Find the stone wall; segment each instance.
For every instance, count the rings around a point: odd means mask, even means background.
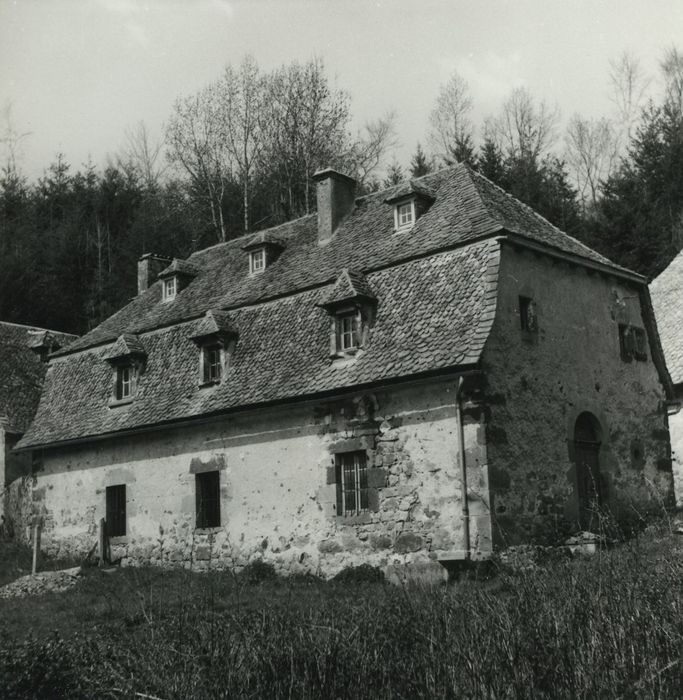
[[[32,490],[33,511],[43,517],[42,547],[52,555],[83,556],[97,543],[99,521],[105,514],[105,487],[126,483],[127,536],[112,540],[112,554],[124,564],[146,563],[238,569],[259,558],[286,573],[309,572],[330,576],[345,567],[367,563],[395,573],[411,568],[442,577],[443,569],[436,559],[464,557],[457,423],[455,409],[455,380],[433,380],[346,398],[235,415],[196,425],[137,436],[45,451]],[[367,456],[373,494],[369,512],[351,517],[338,516],[335,453],[363,449]],[[220,471],[221,527],[203,531],[195,528],[195,473],[210,470]],[[476,415],[471,411],[464,431],[473,493],[480,489],[482,502],[487,501],[486,453]],[[489,512],[473,503],[470,534],[475,556],[485,556],[490,550]]]
[[[485,349],[482,366],[486,374],[487,442],[496,544],[515,544],[521,541],[553,541],[579,528],[577,484],[573,445],[575,421],[584,410],[593,414],[600,422],[602,437],[599,457],[609,508],[620,517],[636,517],[671,503],[672,479],[664,393],[648,346],[647,361],[621,360],[618,323],[644,327],[637,289],[613,278],[505,245],[502,252],[498,303],[493,330]],[[523,331],[520,323],[519,296],[534,299],[538,326],[535,332]]]

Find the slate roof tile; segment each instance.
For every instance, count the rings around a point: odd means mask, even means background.
[[[683,384],[683,252],[680,252],[673,260],[665,270],[650,283],[649,287],[662,347],[673,384]]]

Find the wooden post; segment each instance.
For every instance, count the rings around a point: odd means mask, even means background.
[[[101,517],[99,525],[99,565],[102,566],[107,562],[107,553],[106,548],[107,544],[106,529],[106,520]]]
[[[39,550],[40,530],[40,526],[38,520],[35,520],[33,527],[33,545],[32,568],[32,575],[35,575],[37,571],[37,566]]]

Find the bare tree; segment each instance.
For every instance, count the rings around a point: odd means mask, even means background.
[[[605,118],[588,120],[576,114],[570,120],[565,135],[566,159],[573,172],[579,195],[585,213],[589,207],[595,207],[600,191],[601,182],[609,176],[617,160],[619,145],[618,135],[612,123]]]
[[[429,141],[433,151],[446,163],[452,162],[455,155],[462,151],[463,147],[472,143],[473,126],[470,117],[472,103],[467,82],[457,73],[453,73],[449,80],[440,87],[435,106],[429,117],[430,126]]]
[[[136,171],[148,189],[153,189],[159,184],[166,170],[162,156],[164,147],[164,138],[153,139],[144,121],[139,121],[138,123],[125,129],[125,143],[117,159],[120,166],[126,169],[130,167]]]
[[[638,58],[632,53],[625,51],[616,60],[610,61],[610,80],[612,87],[612,100],[616,107],[617,117],[621,130],[621,141],[623,145],[627,144],[630,140],[634,126],[638,118],[646,97],[651,80],[644,71]]]
[[[487,122],[487,133],[508,157],[532,161],[537,160],[542,154],[550,149],[555,141],[557,124],[559,119],[559,110],[556,106],[552,107],[544,101],[535,101],[530,92],[523,86],[514,89],[503,104],[501,114],[496,118]]]
[[[21,144],[32,132],[21,132],[17,131],[12,113],[13,107],[11,102],[7,101],[4,105],[2,111],[3,131],[0,137],[0,142],[3,146],[5,152],[3,170],[7,176],[18,176],[18,162],[21,157]]]
[[[203,194],[210,210],[212,222],[220,241],[227,240],[227,232],[223,214],[223,207],[227,184],[233,177],[234,164],[225,137],[225,130],[221,108],[222,101],[217,84],[212,84],[193,96],[176,101],[166,131],[169,161],[186,172],[196,190]]]
[[[261,156],[266,144],[265,134],[269,120],[269,113],[267,107],[266,82],[252,56],[246,56],[237,72],[227,65],[223,76],[218,85],[218,92],[221,97],[222,124],[225,131],[224,139],[230,152],[231,159],[236,165],[243,192],[243,201],[244,231],[248,232],[250,224],[250,198],[252,177],[259,164]]]
[[[376,174],[389,150],[395,147],[397,142],[395,128],[395,112],[389,112],[382,117],[366,123],[354,142],[350,144],[343,166],[346,171],[354,174],[361,188],[367,185]]]
[[[665,52],[664,57],[660,64],[660,66],[664,80],[665,100],[666,104],[678,114],[683,116],[683,53],[679,51],[676,47],[670,47]]]

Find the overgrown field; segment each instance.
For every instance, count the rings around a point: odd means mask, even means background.
[[[439,589],[401,589],[378,582],[351,580],[326,583],[313,579],[286,581],[275,579],[267,568],[256,566],[238,577],[228,573],[195,574],[145,569],[130,569],[107,573],[92,569],[74,589],[37,598],[0,601],[0,693],[1,697],[76,698],[111,698],[151,696],[159,698],[464,698],[603,698],[680,697],[683,691],[683,538],[651,529],[634,540],[586,560],[560,560],[542,568],[514,572],[500,568],[486,581],[463,580]]]

